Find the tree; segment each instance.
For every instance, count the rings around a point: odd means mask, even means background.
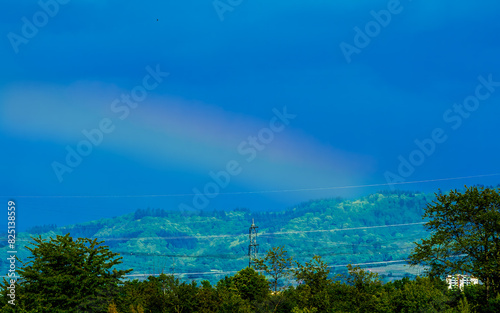
[[[148,312],[164,312],[168,307],[180,310],[184,306],[188,305],[190,301],[183,301],[182,297],[187,296],[193,298],[191,290],[183,290],[185,283],[176,278],[172,275],[161,274],[156,277],[151,275],[146,280],[140,281],[136,279],[131,281],[126,281],[120,290],[120,294],[116,301],[119,311],[123,312],[134,311],[138,313],[141,310]]]
[[[448,309],[446,293],[447,286],[440,284],[440,280],[435,280],[428,277],[417,277],[415,281],[408,280],[392,290],[391,295],[391,304],[395,312],[442,312]]]
[[[480,279],[486,285],[486,299],[491,294],[496,294],[500,289],[500,189],[468,187],[464,192],[452,191],[448,194],[436,194],[437,200],[427,205],[424,216],[430,220],[424,225],[431,233],[430,237],[417,244],[409,258],[409,263],[413,265],[422,264],[430,267],[430,276],[443,276],[447,274],[462,273],[468,273]]]
[[[300,299],[302,303],[302,308],[306,308],[306,307],[319,309],[319,311],[326,311],[330,306],[330,297],[328,293],[328,289],[331,285],[334,282],[328,278],[330,271],[327,264],[323,262],[320,256],[316,255],[311,260],[303,265],[296,261],[297,268],[294,270],[294,274],[298,282],[305,284],[297,286],[297,291],[300,296]]]
[[[199,312],[213,313],[217,312],[220,305],[219,299],[217,295],[217,290],[211,285],[209,281],[205,280],[201,282],[201,287],[199,288],[197,297],[198,297],[200,303]]]
[[[225,313],[232,313],[236,312],[243,313],[247,313],[252,312],[249,302],[244,300],[241,296],[236,287],[233,281],[227,277],[226,277],[217,283],[217,292],[220,299],[220,304],[218,312]]]
[[[79,238],[75,240],[67,234],[49,240],[33,237],[34,242],[32,247],[26,247],[31,253],[30,260],[17,271],[21,275],[20,286],[24,295],[23,304],[29,308],[39,308],[41,312],[106,312],[109,305],[117,293],[121,277],[132,270],[112,270],[113,266],[122,263],[121,257],[117,258],[119,254],[111,252],[107,246],[100,245],[103,241],[99,242],[95,239]]]
[[[264,258],[255,259],[255,268],[258,270],[262,270],[272,277],[271,285],[274,291],[277,292],[280,280],[288,276],[289,274],[289,270],[291,266],[293,258],[288,256],[287,252],[284,248],[284,246],[280,246],[278,247],[274,247],[269,250]]]
[[[303,265],[296,261],[297,268],[294,272],[296,279],[310,286],[313,292],[317,292],[325,288],[331,282],[328,278],[330,271],[327,263],[323,262],[321,256],[317,255],[314,255],[311,261],[307,262]]]
[[[247,300],[251,302],[256,300],[261,302],[268,297],[269,293],[269,284],[264,275],[261,274],[255,271],[253,268],[247,267],[239,272],[231,278],[240,295],[242,299]]]
[[[143,307],[146,303],[147,299],[145,295],[146,291],[146,282],[140,282],[136,279],[129,281],[125,281],[124,285],[120,288],[120,292],[118,298],[116,299],[117,309],[120,312],[134,312],[136,307],[140,306]]]
[[[354,287],[359,291],[365,293],[375,293],[376,290],[382,287],[381,281],[377,273],[373,273],[369,271],[363,269],[358,266],[353,267],[350,263],[347,267],[348,271],[346,274],[339,274],[338,278],[347,285]]]
[[[354,267],[350,265],[347,266],[348,272],[337,276],[338,280],[334,287],[337,298],[340,294],[341,299],[333,299],[338,301],[339,300],[348,306],[350,312],[390,312],[387,294],[383,288],[382,283],[378,274],[362,269],[358,266]],[[343,307],[341,311],[345,311],[347,308]]]

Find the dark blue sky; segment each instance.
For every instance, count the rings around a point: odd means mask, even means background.
[[[173,210],[250,208],[256,210],[277,210],[313,198],[335,196],[354,197],[390,187],[384,186],[322,190],[297,190],[315,188],[409,182],[500,173],[498,140],[500,104],[500,26],[497,15],[500,4],[494,1],[471,2],[390,0],[386,1],[216,1],[46,1],[43,7],[36,1],[10,1],[0,15],[1,48],[0,105],[0,202],[15,198],[19,209],[18,224],[23,228],[37,224],[55,223],[59,225],[122,214],[150,206]],[[477,183],[498,184],[499,176],[490,176],[393,186],[399,188],[433,192]],[[254,193],[256,191],[296,190],[287,192]]]

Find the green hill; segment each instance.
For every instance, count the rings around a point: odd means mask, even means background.
[[[273,246],[284,245],[294,258],[302,262],[316,254],[320,255],[336,270],[344,270],[345,264],[376,263],[372,267],[395,263],[407,257],[415,241],[425,237],[427,233],[421,224],[425,205],[435,199],[433,194],[405,192],[380,192],[354,200],[343,200],[339,198],[314,200],[277,212],[255,212],[242,208],[232,210],[194,213],[182,213],[159,209],[142,209],[127,215],[58,228],[52,225],[31,228],[30,232],[17,234],[18,256],[24,260],[29,252],[22,246],[29,242],[29,236],[38,235],[46,237],[69,233],[74,237],[99,238],[115,252],[119,252],[125,258],[121,268],[133,268],[132,278],[142,278],[145,274],[174,273],[189,281],[207,279],[214,282],[247,266],[248,260],[249,227],[253,218],[258,228],[259,253],[263,253]],[[0,266],[5,274],[8,265],[4,257]],[[4,256],[7,250],[6,242],[1,242]]]

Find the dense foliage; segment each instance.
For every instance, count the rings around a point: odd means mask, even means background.
[[[54,228],[49,226],[39,228],[42,239],[70,233],[72,237],[93,238],[104,240],[109,247],[123,257],[123,263],[118,268],[123,269],[134,268],[134,275],[145,273],[144,278],[149,274],[170,273],[188,280],[195,280],[199,283],[205,279],[215,284],[228,272],[235,273],[248,265],[248,230],[253,217],[259,229],[257,241],[261,252],[285,244],[289,253],[296,261],[305,262],[320,250],[324,260],[333,265],[345,265],[332,270],[343,269],[348,263],[392,262],[405,259],[414,246],[413,242],[420,238],[426,238],[428,234],[421,224],[425,206],[434,199],[435,195],[407,192],[381,192],[353,200],[344,200],[337,198],[309,201],[279,212],[252,212],[244,207],[230,211],[176,212],[159,209],[140,209],[133,213],[118,217],[63,227]],[[404,269],[392,272],[387,270],[392,279],[405,277]],[[29,255],[29,251],[19,248],[18,257],[23,260]],[[17,242],[29,241],[29,234],[20,233]],[[0,265],[4,272],[8,265],[7,260],[1,258]],[[4,253],[9,248],[3,247],[0,251]]]
[[[487,292],[495,295],[500,289],[500,189],[469,187],[463,193],[455,190],[447,194],[438,195],[437,200],[427,206],[425,216],[429,221],[425,225],[433,236],[418,243],[410,258],[412,264],[424,264],[428,266],[432,275],[440,275],[458,273],[470,273],[484,282]]]
[[[43,313],[48,312],[106,312],[110,313],[177,312],[466,312],[500,312],[500,295],[498,285],[499,266],[497,245],[500,221],[499,189],[468,188],[463,192],[453,191],[446,195],[437,194],[434,203],[427,202],[424,217],[431,236],[424,232],[413,232],[424,237],[409,256],[413,264],[423,263],[429,266],[429,276],[407,277],[386,282],[374,271],[351,265],[341,267],[329,264],[331,259],[360,257],[368,251],[385,261],[392,256],[385,251],[391,241],[403,245],[408,239],[392,224],[370,225],[369,216],[413,227],[414,220],[404,220],[417,213],[417,209],[398,218],[377,213],[379,203],[384,203],[389,213],[392,206],[420,203],[430,198],[424,194],[380,193],[355,201],[342,201],[338,199],[315,201],[284,212],[260,215],[267,230],[261,232],[261,238],[271,235],[263,247],[279,240],[296,246],[291,248],[287,245],[271,246],[251,262],[255,268],[242,266],[236,271],[230,270],[239,264],[239,257],[227,259],[233,266],[220,272],[207,272],[212,277],[223,276],[214,282],[183,274],[167,275],[161,264],[156,264],[161,274],[130,280],[123,279],[130,270],[116,269],[123,265],[120,255],[95,239],[81,238],[75,239],[69,234],[62,236],[51,230],[47,235],[51,238],[33,237],[29,253],[18,272],[22,276],[16,283],[16,307],[9,304],[8,292],[12,284],[5,279],[0,286],[0,307],[3,312]],[[228,250],[238,252],[245,243],[236,235],[211,236],[210,246],[201,245],[203,238],[190,227],[182,227],[175,214],[159,210],[139,212],[137,221],[130,215],[118,219],[126,223],[119,227],[108,220],[102,220],[88,226],[78,224],[73,230],[109,238],[116,250],[130,245],[147,250],[163,248],[191,252],[179,266],[183,269],[189,261],[206,260],[206,249],[217,249],[216,241],[231,238]],[[232,221],[248,219],[250,212],[244,208],[228,212],[207,213],[189,216],[190,222],[212,225],[212,231],[220,218],[232,231],[238,227]],[[468,286],[462,289],[449,289],[442,277],[453,270],[477,274],[484,284]],[[128,225],[145,225],[143,221],[164,223],[160,228],[129,228]],[[315,253],[306,258],[298,247],[303,244],[317,248]],[[312,230],[303,231],[298,226],[316,224]],[[332,243],[332,238],[344,239],[344,244]],[[336,215],[343,216],[349,223],[340,223]],[[276,240],[281,235],[291,235],[292,239]],[[202,258],[197,258],[198,249],[205,253]],[[272,232],[267,231],[271,227],[280,227]],[[364,232],[371,228],[378,232]],[[218,262],[221,255],[213,255]],[[325,225],[335,226],[330,231]],[[331,207],[335,204],[335,216]]]
[[[83,312],[92,311],[99,312],[107,308],[110,300],[117,295],[120,282],[124,275],[130,271],[112,269],[121,262],[121,258],[95,239],[81,238],[75,240],[68,235],[58,236],[49,240],[33,237],[32,247],[27,247],[31,254],[28,261],[17,272],[21,279],[16,282],[16,293],[17,299],[12,304],[16,303],[15,307],[29,309],[38,312],[47,312],[60,313],[75,310]],[[2,312],[8,312],[12,305],[8,303],[7,290],[12,282],[4,279],[2,285]]]
[[[413,280],[406,278],[383,284],[378,274],[356,267],[349,266],[344,274],[331,275],[328,265],[317,255],[304,264],[297,262],[294,268],[290,267],[286,253],[279,253],[285,248],[269,250],[262,259],[273,257],[282,258],[280,264],[286,264],[283,270],[292,273],[285,284],[276,291],[272,291],[273,285],[264,275],[248,267],[231,276],[226,276],[214,285],[205,280],[199,286],[195,281],[187,282],[170,275],[151,276],[141,281],[136,279],[119,283],[115,280],[100,280],[102,275],[94,275],[90,272],[83,276],[77,269],[82,265],[81,260],[88,260],[89,255],[75,253],[70,259],[80,265],[71,270],[64,269],[73,267],[64,261],[70,253],[64,250],[76,252],[78,244],[86,241],[81,239],[74,241],[68,235],[51,242],[56,246],[52,253],[36,254],[30,266],[26,264],[21,273],[27,277],[20,280],[17,287],[19,297],[14,307],[7,302],[5,281],[0,298],[1,312],[40,313],[56,312],[129,313],[139,313],[190,312],[194,313],[227,312],[295,312],[371,312],[498,312],[500,308],[500,296],[487,299],[484,285],[467,286],[464,290],[450,289],[440,278],[418,277]],[[27,278],[35,267],[35,263],[47,267],[36,274],[38,281],[48,285],[32,285],[33,281]],[[105,247],[94,246],[88,252],[102,253],[112,255]],[[88,263],[100,264],[109,270],[109,264],[102,260]],[[64,249],[56,249],[69,243],[73,245]],[[39,245],[46,247],[46,242],[35,241]],[[64,274],[76,270],[75,276]],[[95,293],[89,292],[95,288],[101,289]],[[61,255],[63,261],[58,261],[57,255]],[[116,271],[114,277],[120,276]],[[103,294],[107,290],[114,291]]]

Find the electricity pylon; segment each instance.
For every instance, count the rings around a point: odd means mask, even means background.
[[[258,226],[255,226],[254,221],[254,219],[252,219],[252,224],[249,229],[249,241],[250,239],[249,248],[249,253],[248,251],[249,259],[249,267],[252,267],[252,265],[257,257],[258,250],[257,237],[257,230]]]

